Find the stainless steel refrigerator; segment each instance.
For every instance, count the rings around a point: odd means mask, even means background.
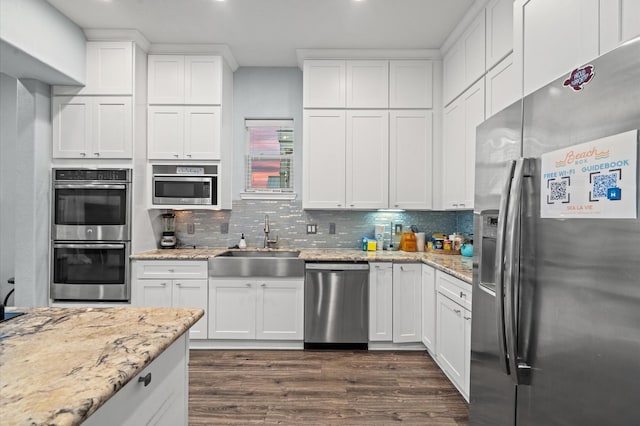
[[[640,127],[640,37],[584,65],[522,99],[481,124],[477,130],[474,222],[476,238],[473,277],[473,314],[471,344],[470,425],[640,425],[640,221],[638,217],[638,134]]]

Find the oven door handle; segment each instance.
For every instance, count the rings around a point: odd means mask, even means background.
[[[56,189],[115,189],[122,190],[126,189],[126,184],[55,184],[54,187]]]
[[[121,249],[125,248],[125,244],[119,244],[99,243],[95,244],[91,243],[54,243],[53,247],[56,248],[82,249],[88,248],[93,249]]]

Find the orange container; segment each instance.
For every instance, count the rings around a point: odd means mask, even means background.
[[[417,240],[414,232],[413,231],[409,232],[404,232],[401,237],[400,246],[400,250],[410,252],[415,252],[417,247]]]

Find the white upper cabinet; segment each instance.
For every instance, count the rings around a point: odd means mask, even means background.
[[[488,71],[490,69],[513,50],[513,0],[491,0],[486,7],[486,67]]]
[[[433,65],[432,61],[424,60],[391,60],[389,63],[389,108],[414,108],[429,109],[433,107]]]
[[[220,140],[221,106],[185,106],[163,105],[150,105],[148,109],[148,158],[153,160],[174,159],[201,160],[211,160],[220,159],[221,144]]]
[[[485,81],[486,85],[486,119],[520,98],[520,89],[518,85],[519,80],[516,74],[513,62],[513,54],[510,54],[493,68],[487,72]]]
[[[389,132],[388,128],[389,116],[388,110],[363,110],[354,111],[348,110],[347,114],[346,157],[346,203],[348,208],[361,209],[369,209],[388,208],[388,178]]]
[[[385,60],[373,60],[369,61],[361,60],[355,61],[346,61],[346,108],[387,108],[389,104],[389,62]]]
[[[53,95],[133,95],[133,42],[98,42],[88,41],[86,45],[86,85],[82,87],[78,86],[53,86]]]
[[[53,147],[52,158],[115,159],[124,159],[132,157],[132,139],[133,135],[132,112],[132,96],[53,96],[52,101],[52,133]]]
[[[474,200],[475,152],[476,127],[484,121],[485,98],[484,91],[484,78],[475,84],[444,109],[443,144],[442,148],[443,158],[443,163],[450,172],[445,172],[442,178],[442,208],[447,209],[472,209]]]
[[[448,104],[484,74],[486,70],[485,65],[485,13],[484,8],[462,35],[447,52],[444,56],[443,61],[444,99],[444,105]]]
[[[328,209],[345,208],[345,192],[346,114],[344,110],[305,110],[303,117],[303,207],[307,209]]]
[[[222,88],[222,59],[218,56],[194,55],[148,55],[148,104],[205,105],[220,105]]]
[[[603,54],[617,47],[626,41],[636,37],[640,36],[640,1],[636,0],[600,0],[600,54]]]
[[[303,94],[304,108],[344,108],[346,105],[346,62],[343,60],[308,60],[304,62],[303,71]]]
[[[433,113],[429,110],[392,110],[390,114],[389,167],[390,192],[389,207],[405,209],[423,210],[432,209],[432,199],[433,129]]]
[[[527,95],[559,77],[568,73],[573,69],[586,63],[599,55],[599,0],[564,0],[560,2],[548,0],[515,0],[514,7],[514,62],[517,74],[523,77],[523,96]]]

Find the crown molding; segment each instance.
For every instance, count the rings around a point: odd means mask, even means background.
[[[133,29],[84,29],[84,34],[88,41],[133,41],[146,52],[148,51],[151,45],[150,41],[141,33],[137,30]]]
[[[304,60],[313,59],[354,59],[383,60],[422,59],[441,60],[440,49],[296,49],[296,53],[298,65],[302,70]]]
[[[449,34],[440,48],[442,57],[450,49],[469,26],[477,17],[480,12],[483,12],[486,6],[489,2],[489,0],[475,0],[463,17]]]
[[[197,54],[218,55],[222,56],[233,71],[237,70],[239,66],[227,44],[192,44],[170,43],[152,43],[148,53],[151,54]]]

